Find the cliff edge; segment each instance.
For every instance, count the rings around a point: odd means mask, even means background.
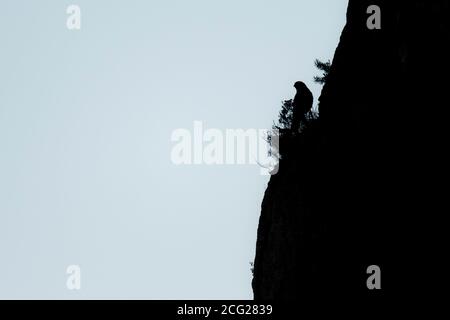
[[[415,292],[423,286],[431,287],[438,284],[431,278],[444,274],[444,266],[440,262],[440,240],[434,238],[443,212],[442,206],[443,190],[437,180],[443,176],[445,145],[448,127],[443,111],[446,106],[450,29],[448,15],[450,11],[450,0],[424,1],[412,1],[349,0],[347,22],[335,53],[330,72],[320,98],[320,119],[296,141],[280,145],[280,151],[286,155],[281,161],[279,173],[271,177],[263,200],[257,240],[253,285],[255,299],[291,300],[304,297],[345,296],[371,297],[378,292],[367,288],[367,268],[372,265],[379,265],[382,275],[382,294],[387,296]],[[371,29],[367,27],[368,7],[375,4],[381,9],[381,29]]]

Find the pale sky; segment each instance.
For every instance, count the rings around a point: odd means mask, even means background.
[[[0,298],[79,299],[107,298],[142,299],[252,299],[250,263],[254,258],[260,208],[268,177],[260,175],[258,166],[176,166],[171,162],[172,132],[181,127],[192,131],[194,120],[202,121],[208,128],[229,129],[270,128],[279,111],[281,101],[294,97],[294,81],[303,80],[313,91],[316,103],[321,87],[311,80],[318,73],[313,64],[314,59],[331,60],[344,25],[347,1],[341,0],[232,0],[222,1],[200,0],[72,0],[2,0],[0,14],[0,262]],[[81,30],[68,30],[66,9],[71,3],[81,7]],[[68,291],[66,268],[70,265],[81,266],[81,290]]]

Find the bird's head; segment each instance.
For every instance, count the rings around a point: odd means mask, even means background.
[[[306,86],[302,81],[298,81],[294,84],[294,88],[298,90],[300,90],[306,87]]]

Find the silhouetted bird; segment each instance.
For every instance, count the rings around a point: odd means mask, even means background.
[[[294,133],[298,133],[300,126],[301,122],[306,119],[306,114],[312,109],[313,103],[313,96],[311,92],[305,84],[305,83],[299,81],[294,84],[294,86],[297,90],[297,92],[293,102],[293,118],[291,127]]]

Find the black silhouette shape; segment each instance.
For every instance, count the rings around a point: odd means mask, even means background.
[[[325,84],[329,74],[331,70],[331,62],[329,59],[327,62],[323,62],[318,59],[317,58],[314,62],[315,66],[321,71],[323,72],[323,75],[321,76],[315,76],[314,78],[314,82],[320,84],[320,85],[324,85]]]
[[[296,95],[293,102],[293,114],[292,129],[294,133],[298,133],[300,126],[301,122],[305,120],[307,113],[312,109],[313,101],[313,96],[311,92],[303,82],[299,81],[293,84],[297,91]]]
[[[306,305],[312,300],[322,306],[332,305],[338,301],[360,301],[360,305],[389,306],[401,295],[403,301],[414,301],[418,295],[439,293],[447,270],[445,256],[448,231],[448,214],[441,213],[448,205],[447,190],[435,180],[448,171],[448,158],[445,154],[450,128],[447,118],[450,64],[440,62],[440,57],[450,56],[450,19],[446,18],[450,7],[450,0],[429,1],[415,0],[404,1],[350,0],[347,15],[347,22],[319,99],[319,117],[312,127],[303,128],[294,140],[288,135],[280,137],[280,171],[271,177],[264,196],[258,230],[253,282],[254,296],[257,301],[294,300],[292,311],[298,312],[298,305]],[[382,32],[375,32],[366,27],[367,8],[375,3],[382,5],[384,26]],[[368,269],[372,264],[381,267],[382,291],[369,290],[366,282],[369,278]],[[296,103],[296,119],[301,118],[308,104]],[[290,114],[283,111],[283,122]]]

